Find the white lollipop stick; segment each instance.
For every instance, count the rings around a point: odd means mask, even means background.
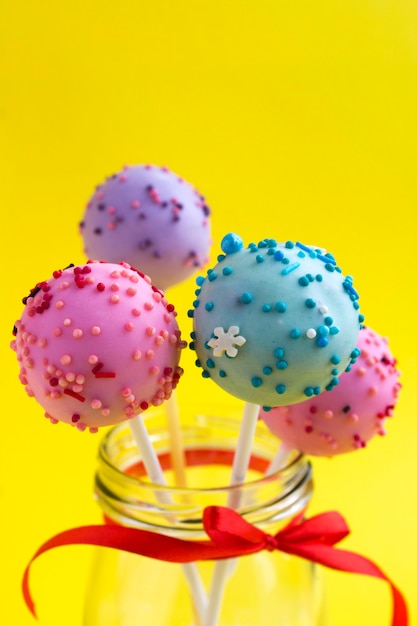
[[[276,454],[272,459],[265,472],[265,476],[269,476],[283,468],[286,464],[288,460],[290,452],[291,452],[292,448],[285,443],[281,443]]]
[[[244,482],[249,464],[254,436],[258,418],[259,406],[251,403],[245,403],[239,435],[232,468],[230,485],[234,485]],[[206,614],[204,620],[204,626],[216,626],[218,622],[224,593],[227,580],[231,570],[231,566],[235,563],[235,559],[228,559],[216,562],[214,569]],[[231,508],[237,509],[240,503],[241,495],[240,490],[234,489],[230,489],[227,505]]]
[[[157,455],[153,447],[141,414],[129,421],[130,428],[141,455],[147,473],[152,483],[166,487],[166,479],[162,469]],[[207,602],[205,591],[195,563],[187,563],[182,565],[184,573],[188,582],[193,601],[193,604],[197,613],[197,619],[205,613]],[[156,497],[161,503],[169,505],[173,503],[169,493],[165,491],[156,491]]]

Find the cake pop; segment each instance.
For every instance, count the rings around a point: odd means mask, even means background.
[[[186,345],[181,339],[174,306],[168,303],[164,295],[152,285],[148,277],[125,263],[88,262],[84,265],[58,270],[47,280],[39,283],[23,301],[25,305],[22,315],[15,325],[15,340],[11,343],[20,364],[20,379],[30,396],[34,396],[52,422],[59,421],[74,425],[80,430],[89,429],[95,432],[98,427],[115,424],[139,414],[152,405],[159,405],[170,396],[182,373],[179,363],[181,349]]]
[[[210,209],[202,195],[190,184],[167,168],[148,165],[133,165],[125,168],[99,185],[87,205],[80,228],[87,257],[112,262],[126,261],[151,277],[153,284],[164,290],[187,279],[206,263],[211,242],[210,227]]]
[[[336,386],[340,375],[358,355],[356,344],[363,317],[359,312],[358,295],[353,286],[352,277],[343,276],[332,255],[320,249],[293,242],[279,243],[272,239],[266,239],[245,248],[239,235],[231,233],[222,240],[223,254],[219,256],[217,265],[208,271],[206,277],[198,277],[195,305],[190,312],[194,327],[190,347],[197,351],[197,363],[203,370],[203,376],[210,378],[231,395],[251,403],[269,406],[296,403]]]
[[[368,327],[364,327],[360,331],[357,346],[360,350],[360,355],[349,371],[340,376],[339,383],[332,391],[323,393],[316,398],[311,398],[301,403],[288,406],[279,406],[269,411],[261,410],[260,416],[268,427],[283,443],[288,448],[294,448],[310,455],[329,457],[363,448],[376,434],[385,435],[384,423],[393,413],[401,386],[399,379],[400,373],[396,366],[396,362],[389,348],[387,339]]]

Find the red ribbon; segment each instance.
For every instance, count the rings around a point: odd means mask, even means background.
[[[58,534],[47,541],[38,549],[26,568],[23,579],[23,593],[27,606],[36,618],[35,608],[29,589],[29,569],[34,560],[42,554],[56,547],[80,544],[113,548],[168,562],[185,563],[202,560],[213,560],[238,557],[255,553],[265,549],[271,551],[277,550],[300,557],[336,570],[366,575],[384,580],[390,585],[393,602],[393,612],[391,626],[407,626],[408,622],[407,608],[404,597],[392,582],[376,564],[361,555],[333,547],[349,534],[349,529],[343,517],[335,511],[324,513],[302,521],[298,517],[275,535],[270,535],[245,520],[236,512],[226,507],[211,506],[204,509],[203,524],[210,541],[188,541],[134,528],[115,525],[97,525],[74,528]]]

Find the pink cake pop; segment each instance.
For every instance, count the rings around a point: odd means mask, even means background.
[[[118,264],[90,261],[83,265],[55,271],[52,277],[38,284],[24,300],[25,308],[14,329],[16,337],[11,346],[16,352],[20,367],[20,379],[28,394],[36,399],[53,423],[59,421],[74,425],[80,430],[96,431],[99,427],[118,423],[142,412],[152,405],[159,405],[170,396],[183,371],[178,365],[181,350],[184,346],[175,317],[176,313],[173,305],[168,304],[163,294],[151,284],[150,279],[124,262]]]
[[[396,366],[396,362],[391,353],[386,339],[367,327],[360,330],[357,347],[362,351],[350,371],[342,374],[337,385],[332,390],[298,404],[276,407],[269,411],[261,410],[260,416],[271,431],[288,447],[295,448],[307,454],[328,457],[362,448],[377,434],[381,435],[385,434],[384,425],[386,418],[392,416],[401,385],[398,379],[400,374]]]
[[[80,228],[86,254],[90,258],[112,262],[126,261],[151,277],[153,284],[164,290],[187,279],[206,263],[211,242],[210,225],[210,210],[204,198],[194,187],[167,168],[148,165],[127,166],[119,173],[107,178],[105,182],[99,185],[87,205]]]

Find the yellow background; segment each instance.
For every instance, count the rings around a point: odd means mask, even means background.
[[[195,184],[205,195],[213,210],[213,259],[218,255],[220,238],[231,229],[240,233],[246,242],[263,238],[298,239],[333,251],[345,273],[353,274],[367,324],[387,336],[402,371],[403,392],[387,437],[375,440],[366,450],[340,458],[314,460],[316,490],[311,512],[338,509],[345,515],[353,532],[343,545],[372,557],[408,596],[412,625],[417,625],[417,586],[416,227],[417,4],[411,0],[238,0],[231,1],[141,0],[51,2],[22,0],[2,4],[0,23],[1,69],[0,100],[3,295],[1,309],[2,391],[3,401],[0,456],[1,542],[2,576],[0,622],[8,626],[33,625],[20,597],[20,577],[28,559],[43,540],[68,527],[100,521],[99,511],[91,496],[98,438],[60,425],[52,427],[17,380],[18,368],[9,345],[13,323],[22,311],[21,299],[37,281],[48,277],[55,268],[84,260],[77,224],[94,186],[123,165],[148,162],[167,166]],[[32,581],[42,625],[79,626],[90,548],[78,547],[47,555],[34,567]],[[391,596],[385,583],[343,573],[326,572],[331,626],[388,626]],[[184,359],[186,374],[178,390],[179,398],[208,394],[222,402],[225,394],[201,377],[190,352]],[[186,312],[193,298],[193,280],[169,291],[187,338],[190,326]]]

